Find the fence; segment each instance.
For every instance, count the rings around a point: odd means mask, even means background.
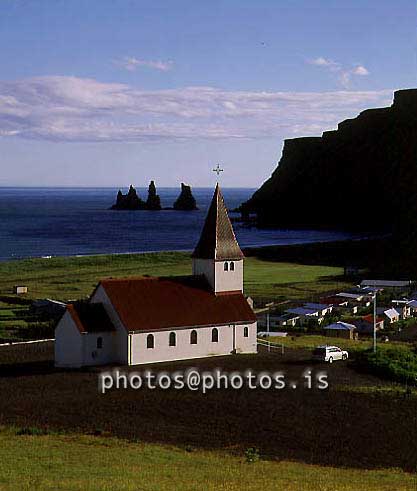
[[[282,355],[283,353],[284,355],[284,344],[269,341],[263,338],[257,338],[257,344],[268,348],[268,351],[276,351],[274,352],[280,351]]]

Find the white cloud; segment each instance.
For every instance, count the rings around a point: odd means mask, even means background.
[[[323,57],[319,57],[314,59],[306,61],[310,64],[323,68],[327,70],[338,74],[338,80],[341,85],[345,88],[349,88],[352,80],[352,77],[357,76],[366,76],[370,74],[367,68],[362,65],[355,65],[352,67],[345,66],[340,63],[334,61]]]
[[[363,66],[361,65],[357,65],[352,71],[352,72],[354,75],[365,76],[369,75],[369,71]]]
[[[324,67],[332,71],[337,71],[341,68],[340,64],[332,60],[324,58],[325,57],[319,57],[308,61],[310,64],[321,67]]]
[[[173,61],[148,60],[144,60],[126,56],[120,60],[115,61],[116,64],[124,68],[129,71],[134,71],[140,67],[146,67],[162,71],[168,71],[172,69],[173,65]]]
[[[61,76],[52,76],[27,79],[11,82],[0,82],[0,137],[19,137],[29,139],[75,142],[136,141],[171,141],[189,139],[254,139],[292,137],[296,135],[318,135],[321,131],[332,128],[340,121],[348,117],[352,117],[365,108],[388,105],[392,98],[392,90],[374,91],[297,92],[228,91],[209,87],[190,87],[166,90],[144,91],[125,84],[105,83],[96,80]]]

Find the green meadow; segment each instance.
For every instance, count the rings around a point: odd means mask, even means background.
[[[297,462],[260,460],[249,464],[244,456],[220,451],[214,452],[150,444],[134,443],[114,438],[100,436],[47,434],[43,435],[19,435],[15,428],[0,429],[0,491],[22,490],[109,491],[113,490],[124,491],[166,491],[170,490],[193,491],[274,491],[278,490],[293,491],[403,491],[416,489],[416,476],[396,469],[367,470],[343,469],[302,464]]]
[[[175,252],[163,252],[159,253],[114,255],[79,257],[61,257],[46,259],[34,259],[0,262],[0,295],[10,295],[15,284],[22,284],[29,287],[29,298],[39,298],[50,297],[62,300],[75,299],[87,296],[101,278],[142,275],[163,276],[191,274],[191,258],[189,253]],[[338,267],[310,265],[303,265],[262,260],[255,257],[248,257],[245,262],[245,288],[247,294],[256,297],[281,297],[302,298],[326,291],[346,286],[343,280],[343,269]]]

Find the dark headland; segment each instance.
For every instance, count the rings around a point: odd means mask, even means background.
[[[380,251],[380,261],[390,262],[397,273],[417,273],[416,249],[417,245],[417,89],[395,91],[393,104],[389,107],[365,110],[355,118],[341,122],[336,130],[324,132],[321,137],[308,137],[285,140],[282,156],[277,168],[269,179],[239,208],[244,219],[254,216],[258,227],[323,228],[362,231],[380,234],[388,234]]]

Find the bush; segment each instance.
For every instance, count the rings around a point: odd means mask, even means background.
[[[409,385],[417,385],[417,354],[415,350],[411,350],[405,347],[383,347],[379,346],[376,354],[369,350],[358,354],[357,362],[361,367],[374,374],[397,382],[406,383]]]
[[[259,451],[258,449],[254,447],[249,447],[245,452],[246,462],[249,463],[254,463],[258,461],[259,461],[260,457]]]
[[[47,431],[39,428],[33,427],[24,427],[17,430],[16,433],[17,436],[42,436],[47,434]]]

